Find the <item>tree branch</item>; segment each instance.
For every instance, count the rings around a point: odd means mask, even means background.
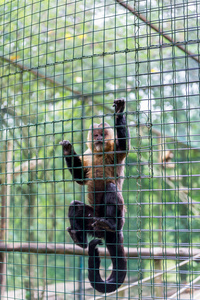
[[[67,244],[43,243],[0,243],[0,252],[12,252],[44,254],[64,254],[79,255],[88,256],[88,251],[77,246],[72,244]],[[143,259],[164,259],[162,258],[173,260],[179,260],[181,257],[185,259],[191,257],[191,252],[193,256],[194,255],[200,254],[200,250],[196,248],[190,249],[192,248],[182,248],[184,247],[178,249],[174,248],[166,248],[156,247],[151,250],[148,248],[142,248],[138,250],[138,248],[129,248],[125,247],[126,256],[130,258],[137,257],[139,253]],[[103,248],[99,248],[100,256],[104,257],[105,256],[109,257],[108,251]]]
[[[0,56],[0,59],[7,62],[15,67],[19,68],[20,70],[24,72],[28,72],[32,74],[38,78],[40,78],[46,81],[47,81],[53,85],[57,87],[62,87],[67,90],[77,95],[80,95],[81,97],[81,92],[74,90],[68,86],[62,83],[60,83],[49,77],[47,77],[41,73],[35,68],[35,69],[30,68],[26,66],[11,60],[3,56]]]
[[[14,173],[11,174],[12,177],[12,175],[17,176],[23,173],[28,171],[33,170],[37,167],[36,166],[42,165],[44,162],[44,160],[42,159],[38,159],[35,157],[34,157],[29,160],[24,162],[14,169]]]
[[[144,15],[141,14],[128,4],[127,5],[125,0],[116,0],[118,3],[126,9],[128,10],[134,15],[142,21],[148,26],[154,30],[160,35],[162,36],[175,46],[185,53],[186,54],[192,59],[199,63],[200,63],[200,62],[199,58],[195,57],[198,56],[189,51],[181,45],[173,40],[170,36],[166,34],[162,31],[156,26],[151,23],[151,22],[146,19]]]

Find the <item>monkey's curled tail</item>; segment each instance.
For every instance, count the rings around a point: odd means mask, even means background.
[[[109,293],[114,291],[120,287],[124,281],[127,271],[127,260],[126,260],[124,248],[122,243],[116,244],[115,243],[109,244],[105,244],[110,254],[113,266],[112,272],[106,281],[103,281],[100,275],[99,271],[100,265],[100,261],[99,252],[96,246],[102,244],[102,241],[99,239],[93,239],[89,244],[89,264],[88,277],[91,284],[93,288],[102,293]]]

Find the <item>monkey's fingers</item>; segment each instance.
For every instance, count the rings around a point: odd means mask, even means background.
[[[94,250],[97,245],[103,245],[103,243],[101,239],[95,239],[91,240],[89,244],[89,248],[90,250]]]
[[[115,228],[113,228],[113,226],[109,223],[110,222],[106,220],[102,218],[103,219],[98,219],[92,224],[92,228],[93,226],[95,230],[104,230],[112,232],[115,232]]]
[[[74,230],[70,227],[68,227],[67,230],[70,235],[72,239],[75,243],[77,245],[81,247],[82,248],[87,248],[87,239],[85,235],[85,241],[83,241],[83,231],[79,230]]]
[[[75,230],[70,227],[67,227],[66,229],[68,232],[73,234],[77,232],[81,232],[81,230]]]
[[[62,141],[61,141],[58,143],[64,147],[67,147],[72,146],[71,143],[67,140],[68,141],[64,140]]]
[[[115,99],[114,102],[113,106],[120,103],[125,103],[125,99],[123,98],[117,98],[119,99]]]
[[[63,146],[64,155],[67,155],[71,153],[72,146],[70,142],[65,140],[64,140],[59,143],[59,144]]]
[[[125,99],[123,98],[118,98],[120,99],[115,99],[114,102],[113,107],[115,107],[115,112],[118,113],[123,112],[125,108]]]

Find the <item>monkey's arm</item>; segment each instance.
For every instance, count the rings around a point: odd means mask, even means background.
[[[68,141],[63,141],[59,143],[63,146],[63,153],[69,170],[73,177],[73,178],[78,184],[82,185],[86,184],[87,174],[87,168],[84,168],[82,164],[82,162],[80,158],[77,154],[73,148],[72,144]]]
[[[115,125],[117,133],[117,140],[116,142],[118,151],[129,151],[130,144],[129,140],[130,136],[126,121],[126,117],[123,113],[125,108],[125,100],[122,98],[114,100],[115,114],[116,112],[115,121]]]

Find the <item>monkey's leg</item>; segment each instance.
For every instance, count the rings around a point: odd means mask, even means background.
[[[83,203],[79,201],[72,201],[70,205],[68,213],[69,221],[70,219],[70,225],[72,225],[66,229],[69,233],[74,242],[79,246],[83,248],[87,248],[87,234],[91,233],[93,229],[91,225],[93,221],[93,208],[90,206]]]
[[[123,199],[120,193],[118,191],[117,193],[116,185],[112,183],[110,183],[106,185],[106,189],[104,195],[104,202],[102,206],[101,207],[100,217],[96,217],[94,218],[95,222],[91,225],[93,226],[95,230],[104,230],[112,232],[115,232],[122,229],[124,223],[123,216],[123,210],[124,212],[123,203]]]

